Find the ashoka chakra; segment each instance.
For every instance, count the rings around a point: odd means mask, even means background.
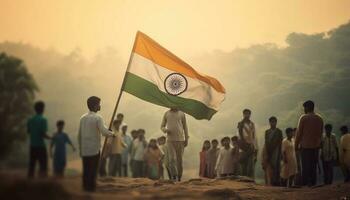
[[[166,91],[168,94],[176,96],[179,95],[187,90],[187,80],[182,74],[176,73],[170,73],[166,78],[164,82],[164,86]]]

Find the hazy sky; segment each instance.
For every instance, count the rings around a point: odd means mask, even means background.
[[[107,46],[113,46],[118,48],[124,58],[128,57],[136,31],[140,30],[152,37],[164,46],[180,56],[188,56],[218,49],[225,51],[229,51],[236,47],[244,47],[258,43],[273,42],[282,45],[287,34],[293,32],[314,33],[328,30],[350,20],[350,0],[292,0],[288,1],[274,0],[233,0],[229,1],[219,0],[184,0],[160,1],[150,0],[139,1],[109,0],[13,0],[0,0],[0,41],[20,41],[44,48],[53,47],[62,52],[70,52],[78,46],[84,55],[90,56]]]

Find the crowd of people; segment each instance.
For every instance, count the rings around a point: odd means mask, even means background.
[[[183,170],[183,162],[182,157],[189,138],[185,114],[176,108],[172,108],[165,113],[161,125],[161,129],[167,137],[163,136],[157,138],[153,138],[148,141],[145,138],[146,131],[143,129],[132,130],[129,137],[127,133],[128,127],[124,122],[124,115],[120,112],[113,121],[111,129],[107,128],[102,117],[97,113],[101,108],[101,99],[95,96],[87,98],[87,106],[89,111],[81,117],[80,121],[78,134],[79,152],[82,159],[82,165],[83,171],[82,180],[84,190],[93,192],[96,188],[96,179],[99,174],[101,177],[110,176],[127,177],[130,170],[133,178],[146,177],[152,179],[159,179],[164,178],[164,173],[170,180],[181,181]],[[48,177],[48,155],[44,139],[51,140],[51,144],[49,150],[49,154],[53,159],[53,174],[57,177],[63,177],[66,164],[66,144],[70,144],[74,152],[76,150],[67,133],[64,132],[64,120],[57,121],[57,131],[51,136],[47,135],[48,129],[47,120],[44,116],[45,105],[43,101],[39,101],[34,104],[35,115],[28,120],[27,129],[30,139],[30,157],[28,173],[28,178],[33,178],[36,164],[39,163],[39,177]],[[105,136],[106,141],[101,153],[102,136]]]
[[[265,131],[264,140],[264,145],[261,151],[262,168],[265,173],[265,184],[273,186],[284,186],[288,187],[309,186],[314,186],[317,182],[317,171],[321,172],[320,161],[322,162],[324,184],[332,184],[334,167],[340,165],[344,175],[344,182],[350,182],[350,135],[348,129],[345,125],[340,128],[341,136],[339,146],[336,136],[332,131],[334,127],[330,124],[325,124],[321,116],[313,111],[315,106],[313,101],[306,101],[303,105],[305,114],[300,117],[297,128],[293,128],[289,127],[285,129],[285,137],[283,137],[283,131],[277,127],[277,118],[273,116],[269,118],[269,122],[270,128]],[[217,139],[210,140],[205,140],[200,155],[200,161],[199,176],[210,178],[222,177],[236,175],[246,176],[255,179],[255,167],[259,150],[254,123],[250,120],[251,112],[248,108],[243,111],[243,120],[238,123],[238,135],[231,137],[225,137],[220,140],[221,148]]]
[[[318,160],[322,161],[324,184],[333,184],[333,169],[338,163],[344,172],[345,182],[350,182],[350,136],[347,126],[342,126],[340,130],[342,134],[339,146],[331,124],[324,124],[322,117],[314,111],[314,102],[306,101],[303,105],[305,114],[300,117],[297,128],[286,128],[284,138],[282,130],[277,127],[277,117],[269,117],[270,128],[265,131],[264,146],[259,150],[255,126],[251,119],[251,112],[248,108],[243,110],[243,118],[237,125],[238,135],[223,138],[219,141],[216,139],[204,141],[200,157],[199,177],[212,178],[239,175],[255,179],[255,167],[258,155],[262,156],[262,167],[265,172],[265,181],[267,185],[278,186],[315,186],[317,179],[317,171],[320,167]],[[79,125],[78,139],[80,155],[82,159],[83,171],[82,179],[84,191],[95,191],[97,176],[112,176],[127,177],[131,171],[131,178],[147,177],[154,180],[167,178],[176,181],[181,181],[183,170],[183,156],[184,150],[188,144],[189,138],[185,114],[176,108],[169,109],[164,115],[161,125],[161,130],[166,135],[146,141],[145,137],[146,131],[142,129],[131,130],[128,136],[128,127],[124,120],[124,114],[118,113],[110,129],[105,126],[103,119],[97,112],[101,109],[101,99],[93,95],[87,101],[88,112],[81,117]],[[30,155],[28,173],[29,178],[33,177],[36,163],[39,162],[39,176],[48,177],[48,153],[53,159],[53,174],[58,177],[63,177],[66,164],[66,144],[71,145],[72,149],[76,150],[64,128],[64,120],[57,121],[57,130],[51,137],[47,133],[48,129],[47,120],[44,116],[45,104],[41,100],[34,104],[35,115],[28,120],[27,126],[30,137]],[[51,144],[47,154],[44,139],[50,140]],[[101,152],[102,136],[107,139]]]

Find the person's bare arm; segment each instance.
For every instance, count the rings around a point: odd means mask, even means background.
[[[188,144],[188,141],[189,137],[188,133],[188,129],[186,119],[186,117],[184,113],[182,120],[183,127],[184,131],[185,139],[185,148]]]
[[[244,141],[245,143],[245,138],[243,136],[243,127],[244,123],[243,125],[243,120],[239,122],[237,126],[240,139]]]
[[[82,151],[82,147],[81,144],[82,146],[81,141],[82,137],[81,133],[82,135],[81,130],[81,120],[79,124],[78,137],[78,145],[80,155]]]
[[[168,129],[167,131],[166,125],[167,123],[166,112],[163,117],[161,125],[161,129],[163,133],[168,133],[169,131]]]
[[[54,146],[54,141],[52,140],[50,144],[49,151],[49,155],[52,159],[53,155],[52,150]]]
[[[296,133],[295,140],[295,149],[297,150],[299,149],[300,141],[303,135],[303,128],[304,124],[302,116],[299,120]]]

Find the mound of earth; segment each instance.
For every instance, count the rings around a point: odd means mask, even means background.
[[[38,200],[43,199],[47,200],[52,199],[72,199],[76,200],[83,199],[89,199],[93,200],[98,199],[104,200],[115,199],[129,200],[130,199],[165,199],[169,200],[174,199],[199,199],[203,200],[228,199],[236,200],[257,199],[295,200],[302,199],[314,200],[327,199],[341,199],[350,195],[350,184],[335,184],[327,186],[320,186],[312,188],[290,188],[272,187],[256,184],[250,179],[243,177],[231,177],[224,179],[191,179],[187,181],[179,182],[175,182],[164,180],[155,181],[143,178],[102,178],[98,180],[98,187],[96,193],[88,193],[83,191],[81,187],[81,177],[77,176],[66,177],[65,179],[47,179],[27,180],[23,174],[9,173],[0,173],[0,199],[16,199],[20,200],[34,199]]]

